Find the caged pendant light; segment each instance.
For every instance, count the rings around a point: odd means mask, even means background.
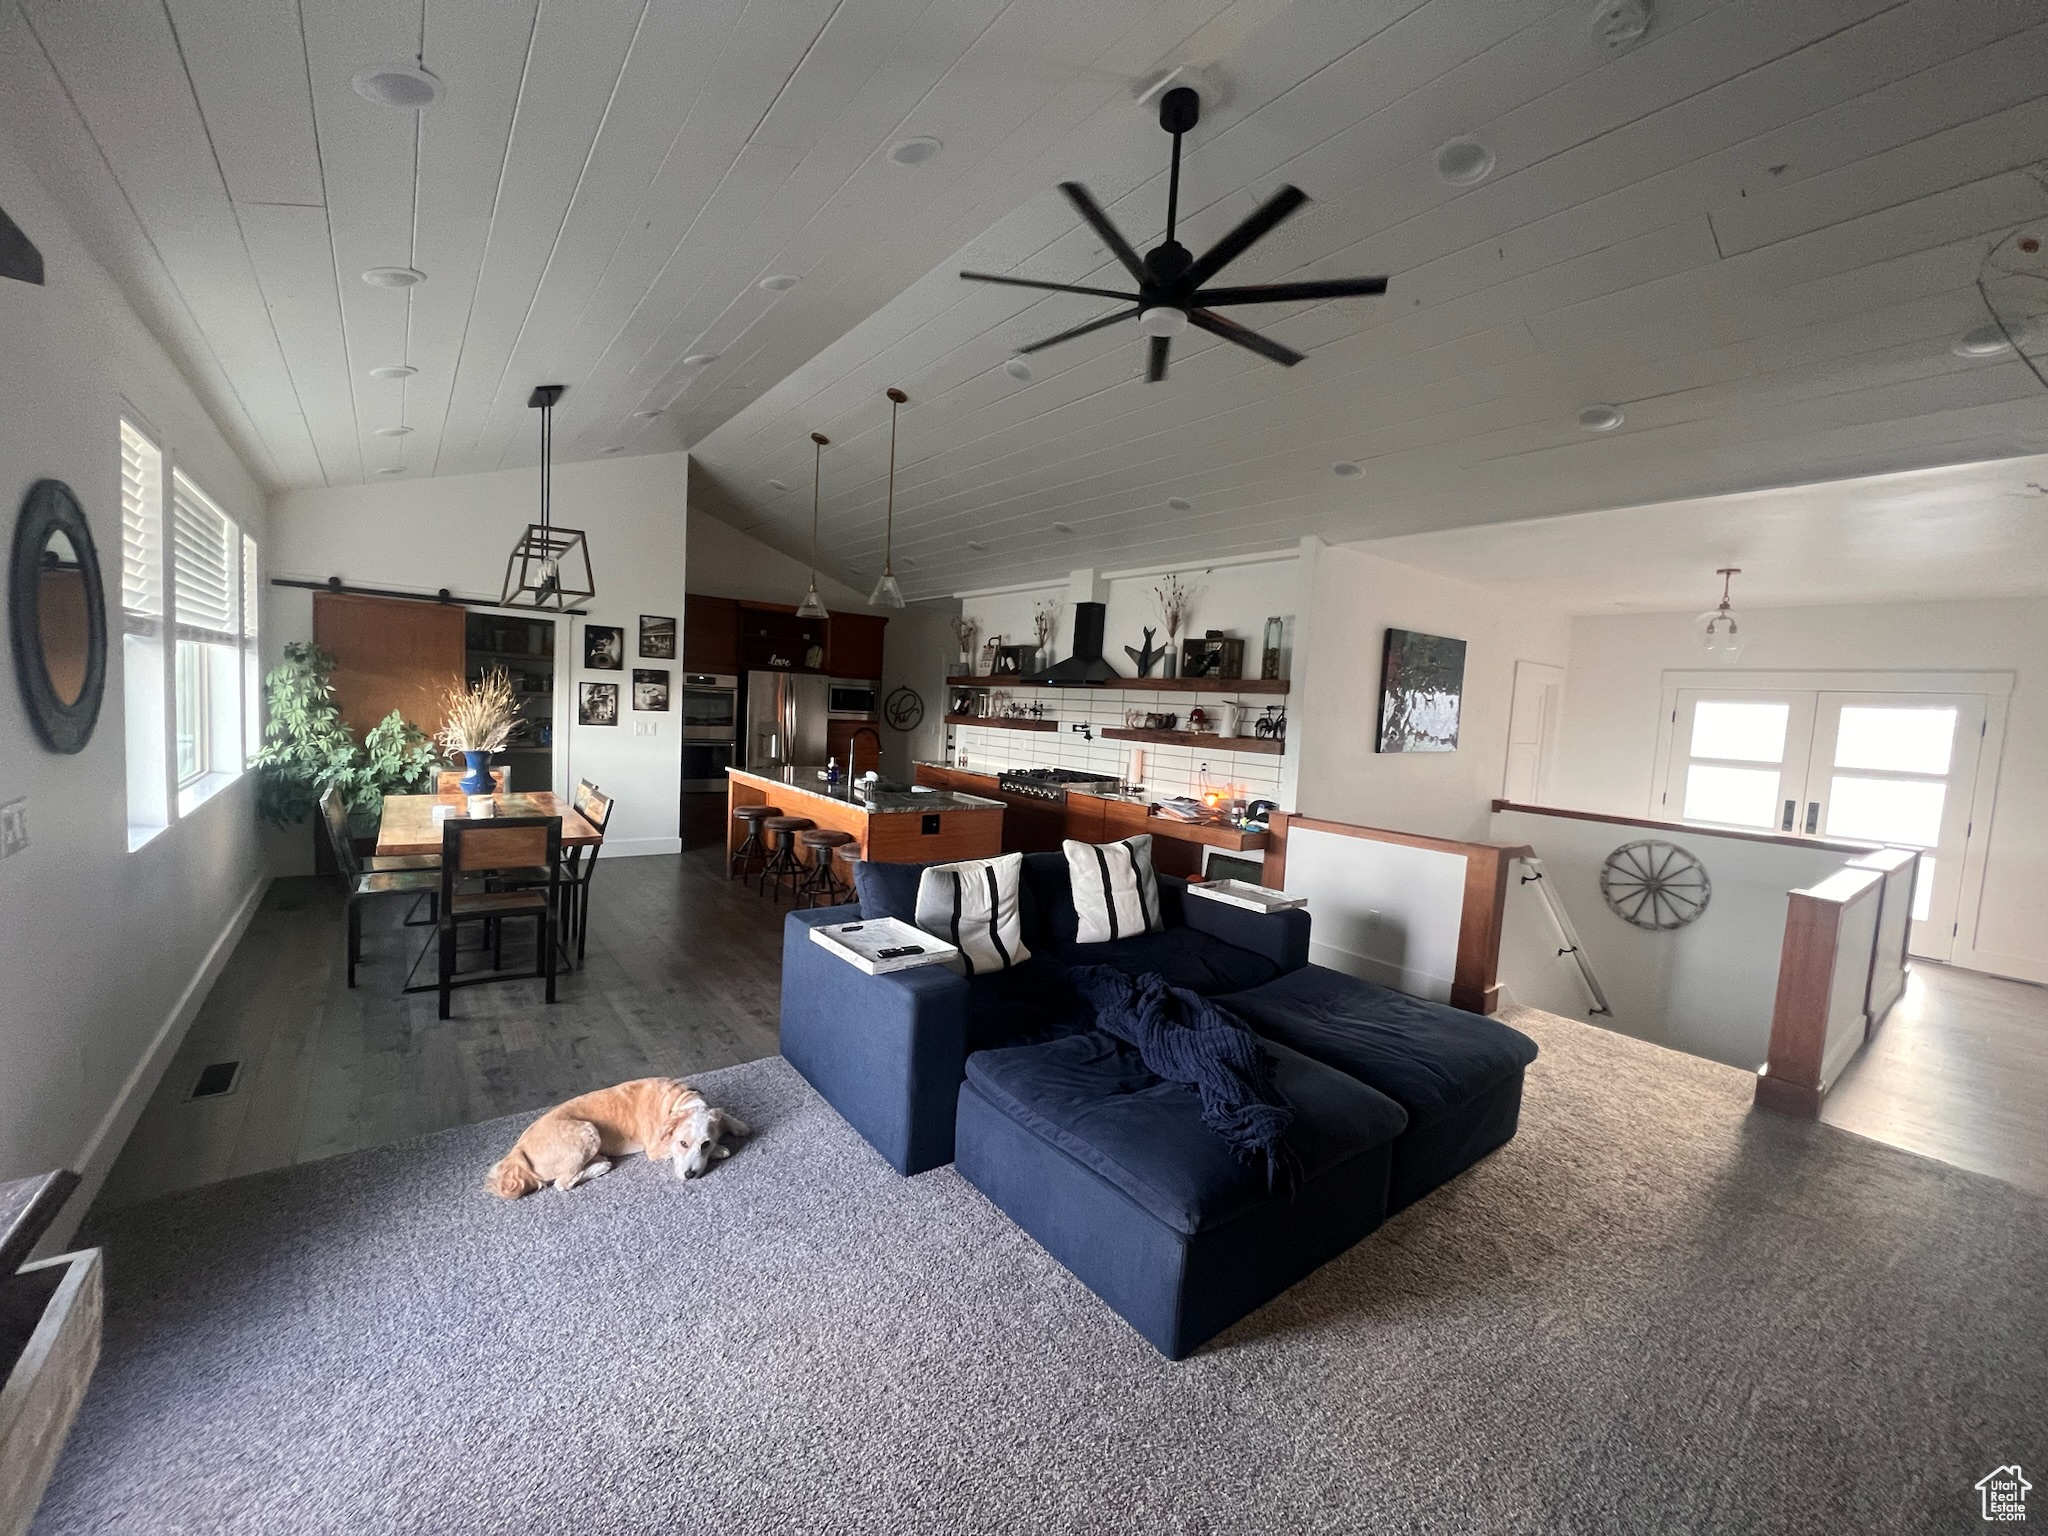
[[[1716,608],[1698,616],[1698,620],[1703,626],[1700,633],[1702,647],[1709,654],[1726,663],[1732,663],[1738,659],[1745,645],[1737,617],[1731,608],[1729,587],[1733,575],[1742,573],[1740,568],[1718,568],[1716,572],[1724,577],[1724,589],[1721,601]]]
[[[907,394],[899,388],[891,387],[885,392],[892,405],[891,433],[885,537],[885,557],[884,570],[868,600],[870,606],[884,606],[900,609],[905,607],[905,600],[893,571],[893,487],[896,457],[897,413],[900,405],[907,402]]]
[[[550,384],[535,387],[527,404],[541,412],[541,470],[540,521],[529,525],[509,556],[500,606],[561,611],[594,598],[595,590],[587,539],[584,531],[552,525],[552,411],[567,386]]]
[[[822,618],[828,615],[818,591],[816,581],[822,448],[829,445],[829,437],[813,431],[810,435],[814,445],[814,487],[812,540],[810,581],[806,595],[795,611],[799,617]]]

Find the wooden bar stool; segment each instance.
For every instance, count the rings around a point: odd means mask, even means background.
[[[856,842],[854,835],[844,831],[816,828],[797,833],[797,841],[805,855],[808,867],[796,890],[797,906],[838,905],[851,895],[850,888],[842,885],[835,876],[834,857],[837,849]]]
[[[789,880],[793,894],[801,884],[805,869],[796,856],[796,834],[814,827],[814,823],[808,818],[778,814],[768,817],[760,824],[764,837],[770,845],[770,851],[761,871],[757,885],[757,895],[772,882],[778,905],[784,880]]]
[[[765,863],[768,857],[768,849],[761,836],[762,825],[767,819],[782,815],[780,808],[772,805],[759,804],[735,807],[732,818],[746,826],[746,836],[736,849],[729,863],[729,878],[741,878],[750,873],[747,867],[750,860],[759,859]]]

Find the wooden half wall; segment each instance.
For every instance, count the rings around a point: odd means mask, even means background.
[[[1310,948],[1318,963],[1477,1013],[1492,1014],[1499,1007],[1498,967],[1506,897],[1514,860],[1530,855],[1526,845],[1465,842],[1282,813],[1272,816],[1262,883],[1309,899],[1314,935]]]

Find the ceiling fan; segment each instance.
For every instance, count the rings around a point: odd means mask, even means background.
[[[1128,319],[1136,319],[1150,340],[1146,380],[1157,383],[1166,377],[1171,340],[1193,326],[1289,367],[1303,360],[1304,355],[1215,311],[1225,307],[1384,294],[1389,281],[1385,276],[1312,280],[1245,286],[1211,288],[1203,286],[1310,199],[1291,184],[1280,189],[1198,259],[1176,240],[1182,136],[1199,122],[1200,98],[1196,90],[1182,85],[1166,92],[1160,100],[1160,125],[1173,139],[1165,240],[1141,258],[1082,183],[1062,182],[1060,189],[1138,284],[1135,295],[1103,288],[965,271],[960,274],[966,280],[1119,299],[1129,306],[1020,349],[1023,354],[1038,351]]]

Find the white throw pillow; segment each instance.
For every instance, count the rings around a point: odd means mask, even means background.
[[[1148,833],[1102,845],[1070,840],[1063,842],[1079,924],[1077,942],[1085,944],[1106,942],[1164,928],[1151,849],[1152,837]]]
[[[961,950],[969,975],[1008,968],[1031,957],[1022,939],[1020,909],[1021,852],[994,858],[931,866],[920,877],[915,908],[915,923],[918,928],[951,943]]]

